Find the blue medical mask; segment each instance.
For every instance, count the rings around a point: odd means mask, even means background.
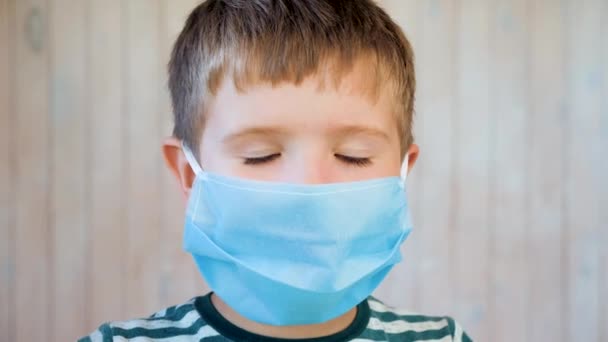
[[[292,184],[255,181],[222,176],[203,171],[188,148],[184,145],[184,152],[196,176],[191,192],[185,220],[184,249],[192,254],[201,273],[212,290],[233,309],[246,318],[261,323],[279,326],[322,323],[342,315],[367,298],[382,281],[393,266],[401,260],[400,246],[411,231],[411,227],[404,185],[405,177],[392,177],[353,182],[312,185]]]

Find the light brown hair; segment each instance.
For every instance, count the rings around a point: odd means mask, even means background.
[[[329,72],[334,86],[338,85],[342,76],[348,73],[357,61],[365,60],[371,77],[367,95],[376,99],[379,92],[389,91],[394,100],[402,152],[413,142],[412,123],[415,88],[415,77],[412,48],[399,26],[372,0],[208,0],[196,7],[189,16],[184,27],[174,45],[169,66],[169,82],[175,123],[173,135],[197,153],[200,136],[204,123],[205,105],[216,92],[223,80],[231,76],[238,90],[243,90],[246,86],[260,82],[268,82],[273,85],[283,82],[299,83],[304,79],[319,72]]]

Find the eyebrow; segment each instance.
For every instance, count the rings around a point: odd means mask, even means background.
[[[371,136],[383,139],[383,140],[390,141],[389,135],[385,132],[383,130],[368,126],[354,125],[350,125],[346,126],[340,126],[333,131],[337,133],[342,137],[352,135],[364,135]]]
[[[273,137],[285,135],[287,131],[283,128],[279,127],[261,127],[251,127],[240,130],[234,133],[228,135],[222,139],[222,142],[227,144],[231,143],[236,142],[245,138],[259,136],[266,136]]]
[[[288,130],[282,127],[274,126],[257,126],[249,127],[228,135],[222,139],[222,142],[228,144],[247,138],[259,136],[272,137],[279,137],[287,134]],[[360,125],[346,125],[344,126],[340,126],[330,129],[331,132],[343,137],[355,135],[365,135],[379,138],[386,141],[390,141],[390,138],[387,133],[380,129],[368,126]]]

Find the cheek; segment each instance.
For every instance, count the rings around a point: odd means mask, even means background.
[[[229,162],[230,161],[227,154],[223,153],[219,145],[214,138],[212,134],[205,134],[201,140],[201,143],[199,147],[201,166],[204,171],[219,174],[230,175],[231,166]]]
[[[379,178],[386,177],[399,176],[401,169],[401,164],[399,158],[391,156],[391,157],[388,156],[384,158],[377,159],[372,168],[374,170],[369,170],[374,174],[369,178]]]
[[[377,167],[375,171],[382,177],[399,176],[401,171],[401,156],[400,147],[387,152],[387,153],[378,159],[376,165]]]
[[[333,160],[326,170],[330,170],[329,172],[332,182],[340,182],[357,181],[388,177],[399,176],[401,168],[400,162],[398,157],[387,154],[381,156],[377,156],[370,165],[364,166],[350,165],[338,160]]]

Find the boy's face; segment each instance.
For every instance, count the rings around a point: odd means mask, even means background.
[[[262,84],[249,87],[243,92],[238,92],[229,76],[222,84],[212,102],[208,104],[204,129],[201,140],[199,160],[204,170],[218,174],[256,180],[308,184],[332,183],[361,180],[400,175],[402,156],[397,120],[392,110],[394,106],[386,92],[382,93],[375,102],[362,92],[366,84],[365,74],[355,69],[343,78],[338,90],[331,86],[319,87],[319,76],[308,78],[299,85],[285,82],[277,85]],[[184,178],[188,168],[184,158],[173,154],[177,153],[176,141],[165,143],[165,155],[170,167],[181,180],[184,190],[188,190],[192,176]],[[418,156],[418,146],[412,145],[408,150],[410,168]]]

